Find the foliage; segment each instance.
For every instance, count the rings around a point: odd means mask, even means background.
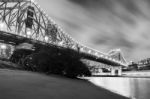
[[[20,63],[24,57],[27,57],[25,56],[29,55],[33,53],[33,51],[25,49],[18,49],[14,51],[9,60],[14,63],[19,63],[20,65]]]
[[[65,49],[59,48],[61,49],[56,48],[46,49],[46,48],[36,53],[29,55],[24,61],[24,67],[25,69],[34,71],[50,73],[55,74],[64,75],[68,77],[75,78],[75,77],[84,75],[86,76],[90,76],[91,74],[87,66],[80,61],[81,58],[79,54],[76,52],[70,49]]]

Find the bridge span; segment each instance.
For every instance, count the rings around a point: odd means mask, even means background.
[[[116,66],[120,67],[121,66],[128,66],[128,65],[120,50],[115,50],[111,51],[108,53],[104,53],[88,47],[80,43],[75,40],[61,29],[61,27],[56,24],[40,7],[35,1],[31,0],[0,0],[0,42],[13,45],[14,46],[18,46],[19,44],[26,43],[32,44],[35,48],[40,46],[64,48],[69,48],[80,53],[85,59],[89,59],[90,60],[107,64],[115,67]]]

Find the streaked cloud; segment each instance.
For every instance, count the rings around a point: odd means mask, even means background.
[[[149,14],[150,6],[150,1],[148,0],[38,0],[38,1],[41,6],[48,14],[50,16],[59,24],[60,24],[63,29],[75,39],[80,42],[90,47],[94,48],[103,52],[107,52],[111,49],[117,48],[121,48],[122,49],[127,60],[138,60],[143,58],[150,57],[150,52],[149,54],[150,46],[149,42],[150,40],[150,12]]]

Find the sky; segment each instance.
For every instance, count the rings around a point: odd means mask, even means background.
[[[150,56],[150,42],[149,44],[150,38],[150,0],[35,0],[41,7],[56,23],[62,27],[62,29],[77,41],[87,46],[106,53],[110,51],[112,49],[120,48],[122,51],[127,61],[137,61],[145,58],[149,58]]]

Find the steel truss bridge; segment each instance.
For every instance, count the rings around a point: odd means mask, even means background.
[[[127,63],[120,50],[115,50],[111,51],[108,53],[103,53],[94,49],[88,47],[83,45],[75,40],[63,31],[60,26],[59,26],[45,13],[35,1],[31,0],[0,0],[0,42],[10,44],[16,46],[22,43],[27,42],[25,43],[37,44],[43,46],[54,46],[58,47],[69,48],[73,50],[78,51],[86,58],[95,61],[104,63],[113,66],[127,66]]]

